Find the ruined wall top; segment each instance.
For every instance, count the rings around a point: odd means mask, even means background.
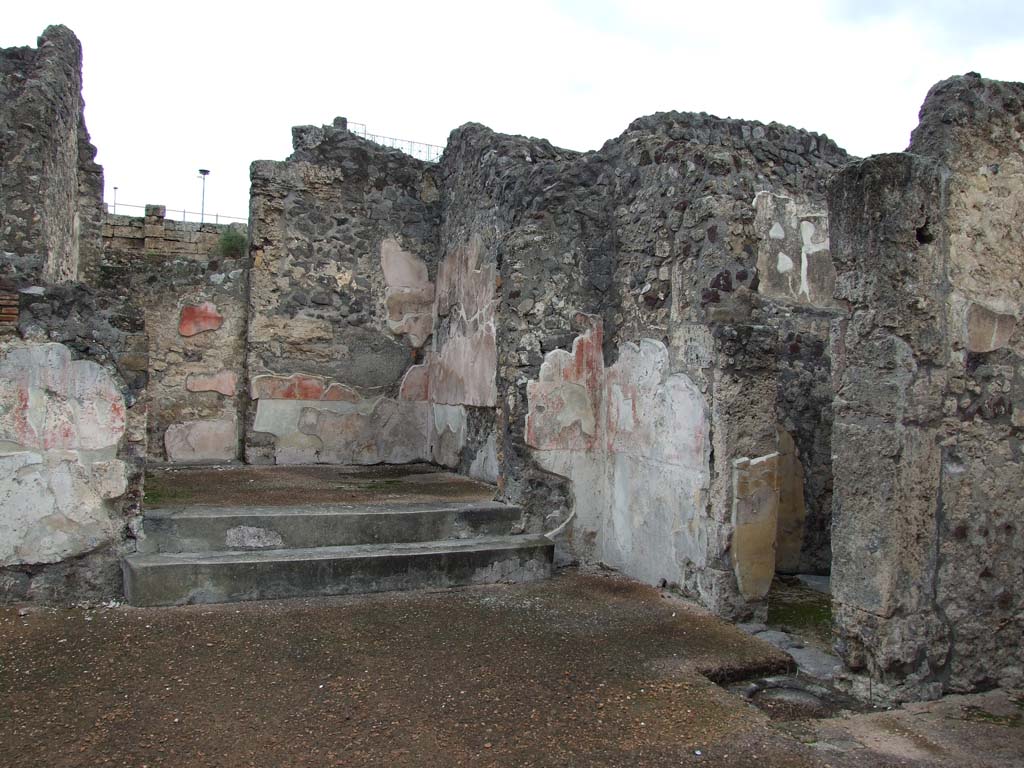
[[[631,164],[639,165],[684,162],[702,172],[703,184],[693,192],[744,196],[780,185],[795,193],[810,195],[823,195],[829,174],[853,158],[826,136],[779,124],[719,117],[705,113],[662,112],[636,119],[621,136],[607,143],[600,152],[607,155],[620,155]]]
[[[0,154],[4,159],[4,173],[0,181],[0,251],[4,254],[0,268],[1,275],[19,285],[54,283],[77,280],[98,268],[101,250],[102,202],[102,168],[94,162],[96,151],[85,128],[81,70],[82,50],[77,37],[65,26],[51,26],[38,38],[38,49],[23,47],[0,50]]]
[[[546,140],[521,136],[499,134],[477,123],[468,123],[454,130],[450,136],[445,157],[454,162],[456,155],[474,154],[491,158],[505,158],[530,164],[565,161],[596,156],[612,159],[621,158],[639,166],[669,162],[695,147],[711,147],[747,151],[756,164],[779,167],[781,173],[809,165],[838,167],[854,159],[827,136],[778,124],[718,117],[704,113],[673,112],[657,113],[635,119],[622,134],[606,142],[599,150],[585,153],[556,147]]]
[[[1013,145],[1019,151],[1024,151],[1024,83],[990,80],[973,73],[951,77],[934,85],[929,91],[919,113],[919,124],[912,134],[909,152],[933,157],[952,167],[956,166],[961,157],[973,156],[979,150],[978,143],[988,145],[989,151],[980,154],[997,156]]]
[[[292,133],[293,154],[288,158],[288,162],[306,162],[340,168],[350,173],[365,173],[365,164],[371,156],[376,165],[384,164],[389,170],[405,166],[420,171],[429,164],[397,149],[383,146],[349,131],[346,118],[338,117],[329,125],[315,126],[311,125],[293,126]]]
[[[485,154],[490,157],[511,159],[531,163],[566,160],[578,157],[584,153],[557,147],[547,140],[519,135],[501,134],[479,123],[471,122],[462,125],[451,132],[448,140],[445,157],[461,154]]]
[[[13,89],[5,92],[5,96],[13,95],[14,89],[34,79],[47,79],[53,82],[55,73],[61,72],[67,77],[74,79],[81,68],[82,56],[81,44],[70,29],[62,25],[53,25],[46,28],[37,41],[37,49],[26,46],[0,49],[0,72],[4,77],[3,87]],[[35,72],[25,72],[30,67],[34,68]]]

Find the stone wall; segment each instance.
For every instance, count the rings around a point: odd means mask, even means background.
[[[709,506],[701,538],[707,542],[707,565],[683,570],[684,583],[722,611],[741,615],[766,594],[774,568],[779,510],[749,508],[736,496],[749,468],[772,485],[792,478],[778,476],[779,469],[803,474],[802,494],[807,518],[794,535],[805,553],[798,567],[828,571],[828,539],[812,532],[829,527],[831,471],[827,435],[831,392],[825,375],[825,393],[791,383],[808,375],[808,369],[828,369],[826,334],[832,310],[832,272],[824,194],[828,178],[850,158],[828,138],[782,126],[671,113],[636,120],[614,149],[617,164],[630,170],[620,175],[616,214],[620,260],[615,276],[622,307],[616,319],[621,339],[643,334],[666,341],[676,371],[688,375],[706,396],[712,425]],[[795,442],[796,462],[777,464],[775,478],[763,475],[763,465],[745,463],[780,452],[782,432]],[[759,554],[748,558],[735,550],[744,535],[748,552],[756,540]],[[756,581],[745,567],[767,562]]]
[[[193,462],[238,460],[240,453],[241,424],[247,400],[245,390],[245,343],[248,303],[248,255],[244,247],[233,253],[221,247],[223,234],[234,229],[244,241],[242,225],[224,225],[166,220],[164,206],[148,205],[145,217],[106,216],[101,284],[111,288],[119,284],[130,285],[133,297],[144,309],[148,341],[149,377],[145,398],[148,409],[149,458],[154,461]]]
[[[19,312],[13,332],[0,341],[0,601],[29,599],[64,602],[121,598],[120,555],[132,551],[141,520],[144,464],[147,450],[145,389],[148,381],[148,354],[143,316],[126,285],[110,290],[74,282],[51,286],[36,286],[18,295]]]
[[[142,314],[131,305],[79,284],[54,286],[23,297],[17,337],[0,346],[0,574],[0,601],[28,599],[66,602],[76,600],[119,599],[122,593],[119,555],[133,551],[141,517],[143,475],[146,450],[146,407],[143,401],[148,361]]]
[[[250,284],[247,359],[251,400],[245,431],[245,459],[254,463],[367,463],[412,461],[430,459],[430,415],[422,386],[401,386],[409,369],[424,360],[424,347],[431,334],[437,259],[437,191],[433,168],[400,152],[381,147],[349,134],[341,117],[332,126],[294,128],[294,154],[285,162],[258,161],[252,165],[251,232],[252,270]]]
[[[248,349],[250,406],[245,435],[247,461],[367,463],[431,460],[498,483],[501,497],[523,505],[534,522],[552,528],[576,515],[562,557],[607,563],[648,581],[677,584],[727,614],[759,612],[775,569],[829,569],[831,392],[826,337],[835,306],[824,197],[826,179],[848,157],[826,138],[788,128],[673,113],[644,118],[597,153],[580,154],[470,124],[454,131],[439,166],[427,165],[349,134],[341,118],[333,126],[295,128],[295,154],[287,161],[254,163]]]
[[[826,330],[835,310],[824,198],[826,179],[848,157],[825,138],[787,128],[673,113],[645,118],[597,152],[579,155],[534,139],[497,135],[481,126],[467,125],[453,133],[439,167],[442,206],[441,249],[445,259],[462,260],[461,274],[496,274],[497,405],[494,414],[481,399],[478,436],[495,435],[501,494],[554,527],[576,513],[562,557],[607,563],[648,581],[678,584],[723,612],[740,615],[759,609],[773,573],[779,510],[733,503],[751,460],[778,453],[781,429],[788,441],[789,495],[797,564],[827,571],[831,476],[829,441],[820,434],[832,417]],[[769,490],[751,489],[751,499],[778,497],[780,461],[752,464]],[[450,366],[476,376],[487,370],[490,343],[485,335],[471,344],[473,365]],[[746,539],[751,558],[734,558],[733,534],[737,530],[768,532]],[[439,313],[434,346],[467,336],[445,333],[444,315]],[[743,562],[760,563],[759,583],[747,578]]]
[[[825,178],[848,157],[826,139],[793,129],[671,113],[643,119],[598,153],[580,154],[469,124],[454,132],[439,166],[429,166],[349,134],[342,118],[330,126],[296,128],[293,157],[283,163],[254,163],[248,342],[249,408],[244,425],[247,461],[364,463],[431,460],[500,484],[502,498],[525,505],[532,518],[554,527],[585,507],[596,518],[576,521],[563,557],[605,561],[654,582],[676,583],[730,614],[760,610],[775,567],[828,572],[829,565],[831,388],[825,338],[835,308],[824,199]],[[553,464],[558,439],[530,443],[528,382],[540,380],[545,355],[569,353],[580,332],[599,335],[601,355],[580,361],[592,367],[585,422],[591,430],[578,477],[564,456]],[[641,417],[633,425],[647,435],[638,455],[609,410],[624,390],[653,403],[678,394],[680,403],[664,402],[667,418],[705,426],[677,446]],[[696,483],[688,501],[651,491],[662,454],[680,457],[681,485]],[[757,532],[745,540],[760,573],[756,586],[732,552],[733,531]],[[748,466],[770,487],[764,493],[752,487],[750,499],[778,498],[766,508],[735,501]],[[656,370],[651,381],[632,381],[616,362],[621,349]],[[583,485],[602,496],[600,501],[576,499]],[[775,549],[786,545],[788,560],[776,562]],[[616,442],[631,449],[618,457]]]
[[[578,154],[556,148],[545,141],[496,134],[481,125],[470,124],[453,131],[439,166],[442,215],[440,240],[445,266],[463,272],[462,300],[440,302],[434,343],[439,364],[431,373],[435,418],[444,428],[444,443],[459,447],[463,457],[459,468],[467,472],[483,471],[484,479],[499,481],[503,497],[522,503],[532,518],[556,526],[566,508],[566,481],[534,466],[524,454],[525,378],[519,374],[522,366],[540,367],[541,357],[536,350],[517,350],[514,340],[528,327],[540,336],[546,332],[545,305],[534,301],[533,289],[548,279],[547,289],[562,291],[567,303],[580,287],[552,265],[573,255],[546,251],[543,258],[533,258],[544,246],[545,231],[526,209],[524,169],[551,170],[555,163]],[[566,315],[586,308],[564,310]],[[562,342],[572,342],[571,332]]]
[[[102,170],[94,161],[96,149],[91,145],[83,116],[84,105],[81,95],[81,46],[73,33],[64,26],[51,26],[38,38],[38,48],[0,49],[0,155],[3,159],[3,173],[0,177],[0,241],[3,245],[2,276],[20,287],[73,281],[97,267],[100,257],[100,230],[102,219]]]
[[[63,601],[121,596],[119,555],[132,549],[141,510],[142,471],[146,448],[144,391],[148,366],[143,321],[125,284],[107,290],[92,284],[100,264],[102,169],[95,165],[82,114],[80,44],[65,27],[49,27],[39,39],[39,49],[21,48],[0,51],[0,274],[4,323],[0,346],[0,601],[30,599]]]
[[[244,234],[245,225],[204,223],[171,220],[166,218],[166,207],[162,205],[146,205],[143,217],[108,214],[104,216],[102,235],[103,261],[108,263],[113,260],[126,263],[131,258],[151,257],[192,259],[206,262],[218,255],[217,248],[222,235],[233,227]]]
[[[831,190],[830,207],[838,275],[835,296],[851,308],[849,318],[835,324],[832,341],[836,390],[833,448],[835,453],[834,590],[839,647],[848,666],[869,673],[879,690],[898,700],[1022,683],[1024,586],[1021,556],[1024,546],[1021,434],[1024,285],[1024,141],[1024,85],[989,81],[969,75],[944,81],[930,90],[908,153],[876,156],[842,170]]]

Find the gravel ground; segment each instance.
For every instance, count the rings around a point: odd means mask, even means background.
[[[766,715],[708,679],[729,680],[777,673],[791,666],[785,654],[682,601],[615,575],[566,572],[545,583],[460,590],[158,609],[114,607],[88,609],[0,608],[0,766],[611,766],[847,766],[932,764],[859,749],[845,753],[835,737],[824,751],[772,725]]]

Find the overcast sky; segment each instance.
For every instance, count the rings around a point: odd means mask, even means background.
[[[704,111],[723,116],[780,122],[827,134],[857,156],[904,149],[928,87],[945,77],[974,70],[989,78],[1024,80],[1024,1],[881,0],[649,2],[645,0],[418,2],[260,2],[85,3],[40,1],[12,3],[4,9],[0,46],[33,45],[47,24],[67,24],[83,42],[86,119],[105,171],[107,203],[118,185],[118,203],[158,203],[197,211],[200,203],[199,167],[210,169],[205,210],[243,217],[248,213],[248,166],[254,159],[284,159],[290,152],[291,125],[328,123],[338,114],[366,124],[375,133],[442,145],[456,126],[474,120],[499,131],[543,137],[563,147],[589,151],[621,133],[637,116],[665,110]]]

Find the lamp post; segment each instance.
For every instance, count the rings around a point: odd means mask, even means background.
[[[116,214],[116,209],[117,197],[118,187],[114,185],[113,190],[113,214],[117,215]]]
[[[199,173],[202,180],[202,190],[201,209],[200,224],[202,224],[204,220],[205,206],[205,188],[206,178],[210,172],[208,169],[199,169]]]

